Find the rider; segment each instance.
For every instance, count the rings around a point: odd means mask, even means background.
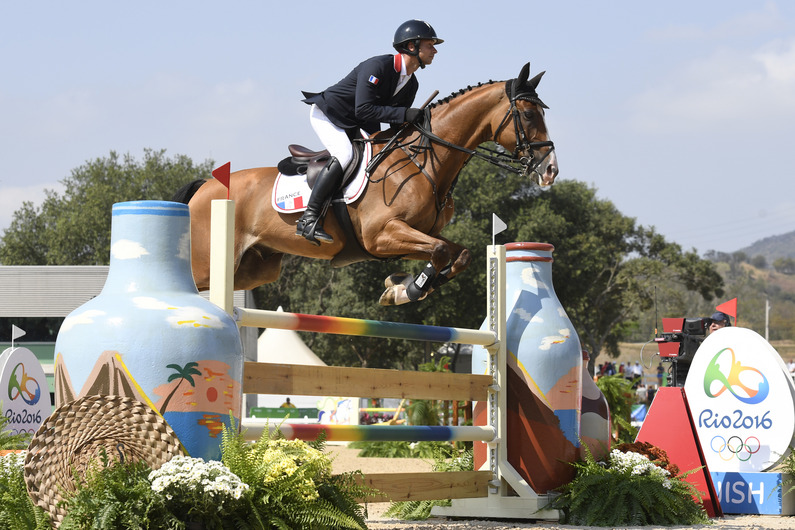
[[[443,42],[428,23],[420,20],[409,20],[398,27],[393,40],[393,46],[398,53],[372,57],[359,64],[342,80],[320,93],[305,93],[304,102],[311,105],[310,123],[331,156],[315,181],[306,210],[297,224],[296,234],[315,244],[333,242],[333,238],[323,230],[322,219],[324,204],[341,183],[344,169],[353,158],[352,139],[358,135],[360,128],[370,135],[380,130],[380,123],[418,122],[424,115],[421,109],[411,108],[419,85],[414,73],[432,62],[436,51],[435,45]]]

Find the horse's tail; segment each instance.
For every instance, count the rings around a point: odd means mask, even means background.
[[[174,202],[179,202],[187,205],[196,192],[207,180],[201,179],[197,179],[185,185],[175,192],[171,199]]]

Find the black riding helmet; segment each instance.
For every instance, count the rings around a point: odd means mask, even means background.
[[[393,47],[399,52],[411,55],[418,55],[419,41],[425,39],[430,39],[434,41],[434,44],[439,44],[445,41],[439,39],[431,25],[424,21],[418,20],[409,20],[400,25],[396,31],[393,42]],[[407,45],[410,42],[415,42],[415,48],[414,52],[409,51]]]

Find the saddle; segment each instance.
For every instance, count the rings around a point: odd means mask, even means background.
[[[310,189],[314,187],[315,182],[320,171],[326,164],[331,155],[328,150],[314,151],[297,144],[289,144],[288,149],[291,156],[280,161],[277,166],[279,172],[285,175],[306,175],[306,179]],[[363,158],[364,148],[364,143],[357,141],[352,142],[353,150],[353,158],[344,171],[341,187],[346,186],[356,173]]]

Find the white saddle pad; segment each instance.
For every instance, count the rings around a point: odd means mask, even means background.
[[[297,213],[305,211],[311,191],[307,183],[306,175],[287,175],[279,173],[276,178],[273,189],[272,198],[272,206],[279,213]],[[347,205],[354,202],[359,198],[366,188],[367,181],[365,169],[371,158],[372,153],[371,144],[366,143],[362,162],[355,176],[344,189],[344,198]]]

